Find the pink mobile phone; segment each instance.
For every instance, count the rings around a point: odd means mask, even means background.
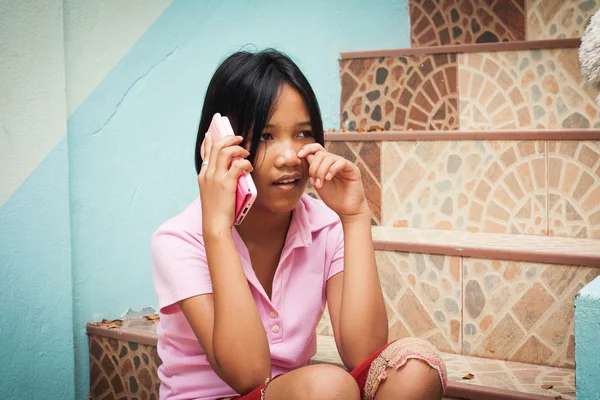
[[[235,210],[234,224],[237,225],[241,224],[256,198],[257,192],[255,185],[250,174],[242,174],[238,179],[237,188]],[[226,136],[235,136],[234,132],[228,118],[216,113],[213,117],[209,130],[213,142],[217,141]],[[204,154],[204,149],[202,145],[201,150],[201,154]]]

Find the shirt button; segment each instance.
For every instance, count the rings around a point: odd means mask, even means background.
[[[272,311],[269,315],[271,319],[275,319],[279,316],[278,315],[276,312]]]
[[[278,333],[280,331],[280,327],[278,325],[274,325],[272,328],[272,332],[274,333]]]

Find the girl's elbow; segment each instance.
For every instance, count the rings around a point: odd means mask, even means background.
[[[263,363],[261,365],[253,364],[250,366],[246,366],[239,369],[234,381],[229,384],[235,391],[241,395],[247,394],[264,384],[271,375],[271,367],[270,363],[267,364]]]

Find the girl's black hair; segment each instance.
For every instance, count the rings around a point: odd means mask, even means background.
[[[307,79],[294,62],[286,55],[275,50],[270,49],[255,53],[242,51],[231,54],[217,69],[208,86],[201,115],[195,149],[195,171],[199,173],[202,160],[200,148],[215,112],[228,117],[235,133],[244,137],[243,146],[247,146],[249,139],[250,162],[254,163],[262,132],[272,114],[281,86],[286,83],[295,88],[304,100],[309,112],[314,140],[323,146],[324,140],[322,119],[316,97]]]

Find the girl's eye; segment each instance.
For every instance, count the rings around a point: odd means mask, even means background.
[[[272,140],[273,138],[271,134],[267,133],[262,133],[261,136],[261,141],[265,141]]]
[[[299,136],[305,138],[313,137],[313,135],[311,131],[301,131],[303,132],[299,133]]]

